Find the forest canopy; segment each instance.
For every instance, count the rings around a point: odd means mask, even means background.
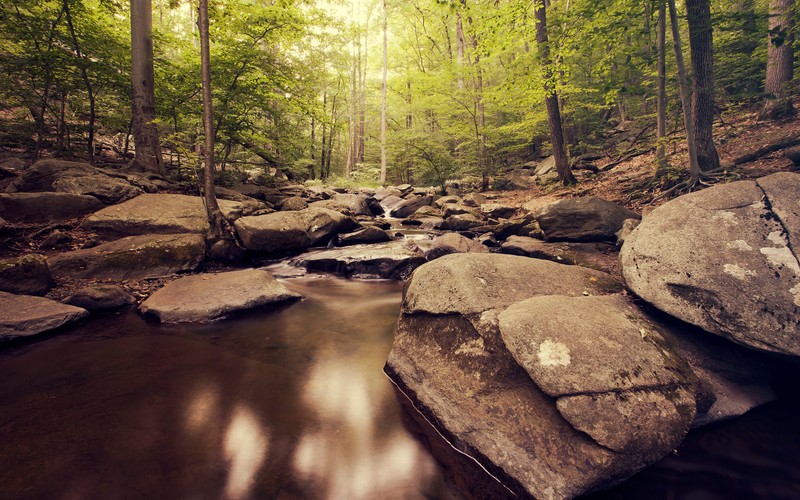
[[[626,146],[604,142],[604,133],[616,127],[637,131],[655,128],[658,96],[658,20],[661,1],[610,0],[493,1],[477,0],[353,0],[345,2],[210,0],[209,7],[216,166],[222,169],[277,169],[296,180],[340,178],[363,184],[378,183],[381,175],[384,38],[386,42],[386,112],[385,155],[388,181],[440,185],[453,178],[469,178],[486,183],[495,173],[551,153],[552,129],[548,128],[548,99],[552,98],[560,116],[565,153],[572,163],[583,155],[623,156]],[[131,158],[131,3],[123,0],[6,0],[0,8],[0,97],[4,147],[22,148],[38,157],[46,150],[63,157]],[[203,141],[200,59],[195,0],[152,0],[155,119],[166,167],[174,172],[199,168]],[[793,91],[790,87],[765,90],[768,50],[792,44],[792,25],[773,22],[776,3],[793,10],[793,2],[756,0],[677,3],[678,25],[689,58],[691,5],[710,5],[713,40],[713,116]],[[672,132],[684,128],[674,53],[666,59],[666,133],[661,143],[679,140]],[[546,12],[546,39],[542,39],[537,16]]]

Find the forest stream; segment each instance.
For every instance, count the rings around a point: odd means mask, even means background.
[[[462,498],[453,484],[464,480],[450,462],[431,455],[443,443],[430,443],[406,412],[412,411],[382,371],[392,340],[400,305],[402,283],[383,280],[353,280],[316,275],[283,280],[289,288],[306,296],[302,302],[279,309],[255,312],[204,325],[161,325],[147,321],[132,311],[99,316],[60,335],[12,346],[0,354],[0,441],[0,481],[3,498],[216,498],[443,499]],[[797,498],[800,494],[800,438],[794,427],[799,403],[786,397],[737,419],[692,432],[677,452],[615,489],[596,494],[596,498],[669,498],[688,499],[759,498]]]

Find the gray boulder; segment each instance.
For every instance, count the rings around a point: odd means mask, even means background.
[[[292,196],[294,197],[285,198],[275,205],[275,208],[281,211],[293,211],[302,210],[308,208],[309,204],[304,199],[297,196]]]
[[[542,207],[535,213],[535,217],[541,229],[548,240],[559,241],[615,241],[617,233],[621,228],[626,219],[640,219],[639,215],[616,204],[597,197],[590,197],[565,199]]]
[[[9,259],[0,260],[0,291],[28,295],[44,295],[52,287],[52,279],[47,259],[44,255],[36,254],[28,254],[22,256]]]
[[[14,177],[18,175],[28,167],[25,161],[19,158],[8,158],[0,161],[0,178],[5,177]]]
[[[503,218],[507,219],[513,216],[518,211],[518,207],[496,203],[485,203],[480,206],[480,211],[483,216],[487,218],[495,218],[493,219]]]
[[[445,218],[442,228],[443,229],[455,231],[464,231],[483,226],[486,222],[471,213],[464,213],[466,214],[451,215]]]
[[[338,211],[346,215],[356,216],[357,215],[374,215],[368,202],[368,196],[364,194],[341,194],[337,193],[329,199],[315,202],[310,206]]]
[[[34,335],[55,329],[87,317],[89,313],[84,309],[56,302],[47,298],[24,295],[18,295],[0,291],[0,339],[9,340],[19,337]]]
[[[385,231],[376,227],[366,227],[366,228],[350,233],[342,234],[338,236],[336,243],[341,246],[372,243],[380,243],[390,241],[392,240],[391,236]]]
[[[416,268],[425,263],[425,257],[413,242],[393,241],[392,242],[364,245],[355,245],[342,248],[331,249],[309,252],[292,259],[291,263],[305,268],[309,271],[330,272],[350,277],[396,279],[407,279]]]
[[[448,254],[457,253],[467,253],[471,252],[480,253],[488,253],[490,248],[476,241],[456,233],[447,233],[438,237],[434,240],[432,245],[425,255],[428,260],[433,260]]]
[[[164,323],[193,322],[203,322],[221,318],[234,312],[246,310],[298,300],[303,297],[289,290],[266,271],[257,269],[248,269],[214,274],[201,274],[184,277],[169,283],[157,291],[141,304],[139,309],[142,314],[155,317]]]
[[[800,343],[797,338],[800,327],[800,267],[796,249],[800,247],[800,174],[779,173],[753,181],[742,181],[721,185],[677,198],[655,209],[626,240],[621,251],[624,278],[632,291],[661,310],[705,330],[758,350],[800,357]]]
[[[159,276],[194,270],[204,261],[206,248],[203,234],[185,234],[131,236],[90,248],[61,253],[51,258],[50,265],[53,275],[85,278],[138,279],[150,276]]]
[[[338,212],[322,208],[311,207],[304,210],[285,212],[278,212],[266,215],[245,217],[238,219],[234,225],[237,232],[246,249],[254,251],[273,253],[303,249],[326,242],[337,233],[349,231],[359,226],[354,220]]]
[[[147,234],[194,233],[205,233],[209,227],[207,213],[202,200],[199,196],[192,196],[173,194],[144,194],[121,204],[104,208],[87,218],[81,225],[85,228],[100,232],[129,235]],[[262,203],[255,201],[238,202],[226,200],[218,200],[221,211],[229,219],[234,219],[264,208]]]
[[[83,308],[89,311],[100,311],[118,309],[135,303],[136,299],[121,287],[116,285],[95,285],[82,288],[65,298],[63,302],[70,305]]]
[[[0,193],[0,216],[14,222],[34,223],[61,221],[81,217],[101,209],[104,205],[96,198],[92,196],[75,194],[46,192],[38,193]]]
[[[433,201],[433,196],[413,196],[404,200],[396,205],[391,209],[390,214],[392,217],[403,218],[409,217],[413,214],[420,208],[424,206],[429,206]],[[384,200],[384,205],[386,205],[386,200]]]

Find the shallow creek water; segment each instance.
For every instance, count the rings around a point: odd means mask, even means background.
[[[382,368],[389,350],[399,309],[402,284],[388,281],[362,281],[310,276],[285,281],[307,299],[281,309],[251,313],[207,325],[164,326],[147,322],[133,312],[102,316],[50,338],[12,346],[0,352],[0,498],[110,499],[115,498],[203,499],[207,498],[438,499],[460,498],[448,480],[453,470],[441,467],[415,435]],[[738,421],[693,433],[678,453],[598,498],[800,498],[800,435],[795,402],[764,407]]]

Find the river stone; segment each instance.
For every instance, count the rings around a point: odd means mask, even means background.
[[[96,198],[92,196],[75,194],[46,192],[30,193],[0,193],[0,215],[13,222],[34,223],[61,221],[81,217],[101,209],[104,205]]]
[[[392,240],[391,236],[385,231],[379,228],[370,226],[360,230],[350,233],[339,235],[337,239],[337,244],[341,246],[370,243],[380,243],[390,241]]]
[[[303,249],[326,242],[337,233],[350,231],[358,226],[353,219],[335,211],[322,208],[311,207],[303,210],[286,212],[278,212],[266,215],[245,217],[238,219],[234,225],[238,235],[246,249],[256,251],[272,253]]]
[[[415,279],[410,281],[404,294],[404,310],[409,313],[424,312],[435,314],[476,313],[490,309],[505,308],[514,303],[536,295],[571,295],[615,293],[622,290],[622,285],[610,275],[597,271],[554,263],[549,261],[509,255],[473,253],[447,255],[424,265],[415,271]]]
[[[432,204],[433,200],[433,196],[412,196],[397,204],[391,209],[390,214],[392,217],[403,218],[409,217],[420,208],[424,206],[428,206]],[[384,205],[386,205],[386,200],[384,200]]]
[[[0,260],[0,290],[11,293],[29,295],[44,295],[52,287],[52,279],[47,259],[43,254],[27,254],[22,256],[9,259]]]
[[[517,212],[518,208],[514,206],[511,206],[498,203],[485,203],[480,205],[480,212],[484,217],[497,219],[500,218],[510,218]]]
[[[0,291],[0,339],[9,340],[14,338],[33,335],[52,330],[87,317],[89,313],[84,309],[59,303],[55,301],[41,297],[37,297],[26,295],[18,295]]]
[[[296,196],[292,196],[294,197],[285,198],[275,205],[275,208],[280,211],[293,211],[302,210],[308,208],[309,204],[303,198]]]
[[[139,279],[150,276],[161,276],[175,273],[195,270],[204,260],[206,247],[203,234],[184,234],[131,236],[90,248],[66,252],[52,257],[50,264],[52,272],[55,276],[64,276],[86,278],[131,279]]]
[[[488,253],[490,248],[476,241],[456,233],[447,233],[438,237],[434,240],[432,245],[425,255],[428,260],[433,260],[448,254],[476,252],[477,253]]]
[[[89,311],[101,311],[121,308],[135,303],[136,299],[121,287],[116,285],[94,285],[79,289],[64,299],[63,302],[70,305],[83,308]]]
[[[661,310],[705,330],[758,350],[800,357],[800,269],[794,244],[800,240],[800,197],[800,174],[780,173],[753,181],[742,181],[721,185],[677,198],[655,209],[627,239],[621,251],[624,278],[632,291]]]
[[[83,222],[82,226],[95,231],[127,235],[185,233],[205,233],[209,228],[207,212],[200,196],[193,196],[174,194],[143,194],[133,199],[118,205],[107,207],[90,216]],[[229,219],[248,214],[256,210],[264,208],[264,205],[256,201],[240,202],[225,200],[218,200],[221,211]]]
[[[446,205],[455,204],[461,204],[462,201],[460,197],[452,195],[448,195],[446,196],[442,196],[438,198],[433,202],[433,206],[440,209],[444,208]]]
[[[470,213],[463,214],[459,214],[447,216],[444,221],[442,228],[444,229],[455,231],[464,231],[479,227],[485,224],[483,220]]]
[[[542,207],[535,213],[535,217],[547,239],[557,241],[615,241],[617,233],[621,228],[626,219],[640,219],[639,215],[616,204],[597,197],[590,197],[565,199]]]
[[[600,444],[568,422],[559,411],[553,398],[542,391],[514,359],[501,338],[498,317],[506,307],[541,293],[575,296],[621,290],[612,278],[597,272],[522,257],[488,254],[451,254],[417,268],[407,285],[396,335],[385,369],[387,373],[414,405],[457,450],[472,458],[520,497],[569,498],[618,482],[650,463],[641,456],[620,453]]]
[[[350,277],[396,279],[407,279],[416,268],[425,263],[425,257],[413,242],[393,241],[387,243],[356,245],[346,247],[309,252],[292,259],[291,264],[304,267],[309,271],[330,272]]]
[[[361,215],[373,215],[373,211],[371,205],[368,201],[369,197],[364,194],[341,194],[337,193],[330,198],[331,199],[314,202],[310,206],[332,210],[340,212],[346,215],[354,216]]]
[[[163,323],[196,322],[205,322],[224,317],[231,313],[298,300],[302,295],[290,291],[267,271],[256,269],[246,269],[215,274],[201,274],[184,277],[169,283],[154,293],[140,305],[139,310],[142,314],[158,318]]]

